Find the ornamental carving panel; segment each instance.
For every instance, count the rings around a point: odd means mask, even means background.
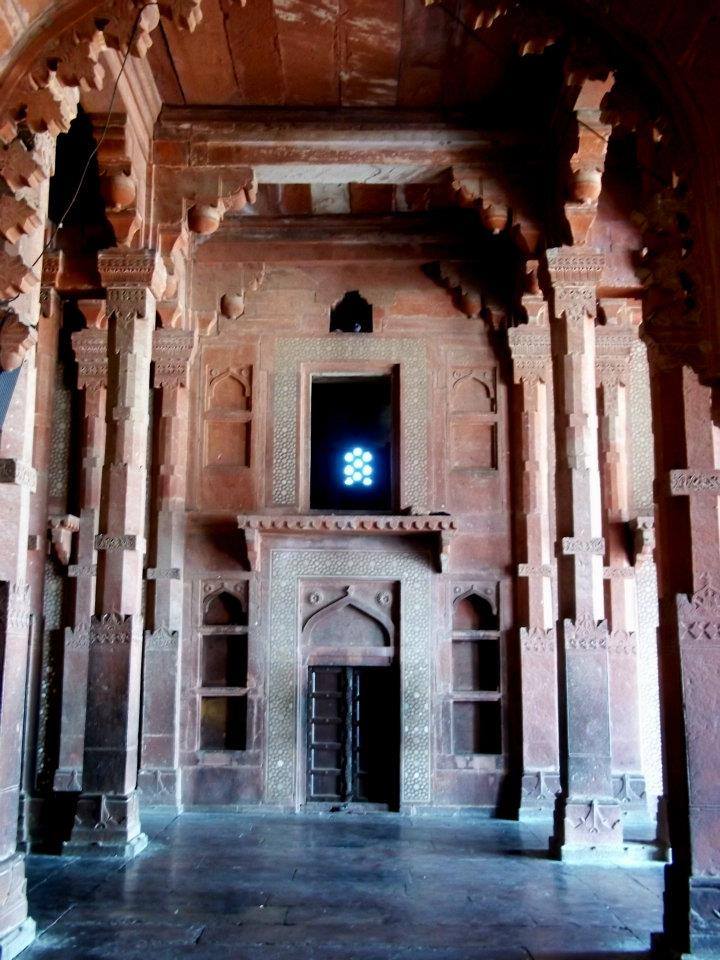
[[[565,618],[563,628],[565,644],[565,648],[569,650],[582,651],[607,650],[609,637],[607,620],[596,621],[586,614],[581,616],[574,622]]]
[[[271,553],[271,578],[268,664],[267,757],[265,792],[267,802],[290,804],[294,801],[297,757],[297,681],[299,580],[338,577],[352,579],[400,580],[401,625],[400,646],[402,721],[401,798],[402,804],[430,802],[430,721],[431,687],[428,626],[431,622],[429,568],[427,563],[411,555],[369,551],[276,550]]]
[[[704,579],[704,585],[691,597],[682,594],[677,597],[677,605],[680,641],[684,644],[697,643],[707,645],[713,645],[720,644],[720,593],[710,582],[710,578],[706,575]]]
[[[290,338],[281,340],[277,343],[273,400],[274,413],[272,487],[273,501],[278,504],[295,504],[298,496],[297,484],[298,378],[302,362],[375,360],[397,363],[401,365],[401,411],[403,462],[401,466],[402,489],[401,496],[403,506],[425,504],[427,500],[427,424],[428,396],[427,357],[424,343],[411,339],[361,338],[351,339],[318,338]]]

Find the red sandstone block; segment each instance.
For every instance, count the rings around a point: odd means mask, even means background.
[[[153,145],[153,161],[157,164],[161,164],[173,166],[181,166],[188,163],[189,145],[185,142],[170,140],[156,140]]]

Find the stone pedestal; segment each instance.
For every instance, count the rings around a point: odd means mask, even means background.
[[[148,419],[152,338],[155,321],[155,298],[164,289],[164,270],[160,258],[152,252],[115,249],[99,254],[99,270],[107,293],[108,337],[108,388],[107,439],[100,514],[100,531],[93,542],[98,553],[99,591],[96,612],[77,632],[76,643],[88,650],[87,689],[82,786],[75,826],[66,849],[74,853],[84,850],[93,854],[131,856],[145,844],[140,828],[136,790],[138,759],[143,625],[142,618],[142,577],[145,549],[144,533],[145,523]]]
[[[609,686],[609,629],[604,617],[602,520],[599,476],[595,368],[595,321],[597,309],[597,288],[605,259],[592,249],[562,248],[547,251],[548,267],[553,286],[555,318],[553,332],[558,440],[558,550],[559,610],[558,635],[561,640],[561,694],[565,758],[562,795],[557,800],[551,849],[561,858],[576,861],[601,860],[621,855],[623,831],[619,805],[613,797]]]

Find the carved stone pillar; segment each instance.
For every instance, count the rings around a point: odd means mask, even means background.
[[[0,956],[15,956],[34,938],[35,923],[27,916],[26,884],[23,855],[16,850],[20,791],[22,745],[31,607],[29,586],[26,581],[30,497],[36,486],[36,473],[31,465],[36,375],[34,350],[30,350],[23,363],[0,435],[0,522],[3,532],[3,545],[0,551]]]
[[[520,499],[521,508],[517,520],[518,547],[525,559],[518,567],[519,589],[526,625],[520,629],[521,682],[523,710],[523,770],[520,811],[521,817],[551,812],[560,789],[558,712],[557,690],[558,686],[554,588],[555,566],[552,554],[551,509],[554,463],[551,341],[547,305],[541,296],[527,295],[522,299],[529,319],[527,324],[507,331],[513,363],[515,390],[519,405],[517,411],[522,467]]]
[[[622,824],[619,805],[613,798],[612,786],[608,659],[608,626],[604,617],[602,524],[598,457],[595,370],[595,327],[597,288],[605,261],[602,255],[586,248],[560,248],[547,251],[548,266],[554,292],[555,317],[553,335],[558,443],[557,502],[559,616],[557,636],[562,637],[561,663],[563,680],[561,694],[564,746],[563,793],[556,804],[553,849],[562,859],[581,860],[607,857],[622,848]]]
[[[165,270],[159,257],[154,252],[113,249],[99,254],[99,269],[107,294],[108,336],[108,388],[107,439],[99,533],[94,540],[98,555],[98,614],[91,617],[80,639],[89,646],[87,696],[82,789],[68,851],[132,856],[147,843],[140,829],[137,778],[143,617],[142,604],[150,367],[156,298],[164,288]]]
[[[161,398],[155,493],[155,566],[147,569],[147,580],[154,584],[152,630],[146,631],[143,671],[143,703],[141,761],[138,783],[143,803],[181,808],[179,753],[180,637],[182,633],[183,580],[182,573],[185,543],[185,509],[188,425],[187,371],[196,338],[192,331],[159,329],[154,332],[153,352],[154,366],[154,385]]]
[[[707,958],[720,956],[720,804],[718,800],[718,772],[720,768],[720,525],[720,458],[717,439],[718,389],[701,385],[695,373],[686,367],[666,367],[652,363],[658,485],[658,553],[661,599],[661,656],[660,665],[666,785],[673,862],[666,867],[665,932],[673,950]]]
[[[635,570],[631,564],[627,532],[631,511],[630,419],[631,353],[638,339],[638,328],[641,318],[641,304],[619,299],[601,301],[606,325],[596,327],[597,378],[599,409],[600,472],[602,483],[603,530],[605,542],[605,596],[610,626],[609,647],[611,744],[612,748],[613,792],[624,812],[630,809],[645,810],[645,785],[642,767],[639,701],[637,630],[637,602]]]
[[[99,530],[102,473],[105,459],[107,374],[107,321],[104,301],[78,301],[88,326],[72,335],[72,345],[78,368],[78,389],[84,390],[84,403],[81,448],[80,506],[77,563],[69,565],[68,575],[75,580],[75,596],[73,626],[65,628],[58,765],[54,780],[54,790],[59,791],[81,791],[85,732],[89,646],[85,641],[87,626],[95,611],[97,572],[97,556],[95,540]]]
[[[32,461],[36,474],[36,488],[30,499],[27,570],[31,609],[39,613],[33,618],[28,659],[22,785],[18,834],[18,844],[26,852],[29,847],[32,797],[36,773],[36,750],[41,674],[43,619],[39,614],[42,609],[48,528],[48,479],[52,440],[52,414],[58,358],[58,335],[62,317],[62,309],[60,300],[53,286],[57,272],[57,258],[45,256],[43,263],[43,280],[36,352],[37,386],[35,401],[34,436]]]

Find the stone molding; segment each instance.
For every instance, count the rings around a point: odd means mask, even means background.
[[[598,537],[585,539],[574,537],[563,537],[561,543],[561,551],[563,556],[586,555],[596,555],[603,556],[605,552],[605,541],[603,537]]]
[[[68,576],[73,578],[92,577],[97,577],[97,564],[81,565],[76,564],[68,566]]]
[[[535,577],[541,577],[553,579],[556,575],[556,570],[552,564],[533,565],[528,563],[520,563],[517,567],[517,576],[522,578]]]
[[[178,567],[171,567],[169,568],[146,568],[146,580],[181,580],[181,569]]]
[[[124,645],[134,642],[137,629],[137,618],[131,615],[124,615],[112,613],[91,617],[90,622],[79,626],[75,629],[65,628],[65,648],[70,649],[83,649],[95,645],[101,646],[114,645]]]
[[[692,595],[677,595],[676,599],[680,642],[684,645],[695,644],[714,647],[720,645],[720,593],[712,583],[709,575],[705,574],[702,578],[703,586]]]
[[[94,541],[94,548],[97,550],[114,551],[123,550],[134,550],[138,549],[138,537],[134,534],[111,535],[103,534],[96,534]]]
[[[595,287],[599,284],[605,264],[605,255],[596,250],[579,247],[559,247],[546,250],[546,260],[553,286],[580,286],[591,285]]]
[[[23,461],[10,458],[0,458],[0,484],[11,484],[29,489],[32,494],[36,491],[37,481],[37,472],[31,465]]]
[[[607,620],[596,621],[587,614],[583,614],[574,621],[567,619],[563,619],[563,633],[566,650],[581,651],[608,650],[609,636]]]
[[[716,496],[720,496],[720,470],[684,469],[676,469],[669,472],[670,495],[690,495],[702,493],[709,493]]]
[[[300,531],[323,532],[418,533],[456,532],[458,528],[457,520],[449,516],[427,515],[370,515],[364,516],[316,515],[287,515],[241,515],[237,518],[239,528],[283,533]]]
[[[161,298],[164,291],[167,277],[165,266],[159,253],[150,250],[130,251],[120,247],[101,251],[98,255],[98,267],[103,286],[114,295],[119,291],[150,291],[157,299]]]
[[[154,651],[176,651],[179,646],[179,635],[177,630],[169,630],[164,627],[160,627],[152,631],[145,631],[144,647],[147,652]]]
[[[524,653],[532,653],[555,654],[557,647],[557,636],[555,627],[547,629],[536,627],[528,628],[520,627],[520,640],[521,648]]]
[[[620,579],[635,580],[635,572],[633,567],[619,567],[607,566],[603,568],[603,579],[608,580],[616,580]]]

